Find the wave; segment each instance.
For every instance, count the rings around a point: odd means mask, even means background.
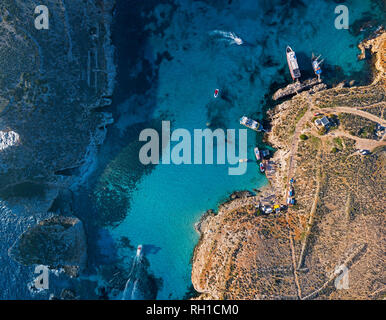
[[[234,32],[230,32],[219,30],[215,30],[210,32],[210,35],[218,38],[219,41],[225,41],[229,43],[230,44],[242,45],[244,43],[242,39],[235,34]]]
[[[141,274],[142,274],[141,269],[142,269],[141,262],[142,262],[141,255],[134,257],[132,265],[127,282],[126,283],[124,290],[122,294],[122,300],[140,300],[142,296],[142,294],[139,289],[139,285]]]

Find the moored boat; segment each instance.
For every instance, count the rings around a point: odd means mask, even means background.
[[[318,78],[320,81],[320,76],[322,72],[322,70],[320,66],[321,64],[324,60],[319,61],[320,56],[316,57],[315,57],[313,53],[312,58],[312,66],[315,74]]]
[[[260,152],[258,147],[255,147],[254,150],[255,156],[257,161],[259,161],[261,157],[260,156]]]
[[[261,157],[264,158],[268,158],[270,154],[269,150],[267,149],[263,149],[265,150],[261,150]]]
[[[251,129],[257,131],[259,131],[263,130],[262,125],[261,127],[260,123],[255,120],[249,118],[245,116],[244,115],[241,119],[240,117],[240,124],[241,124]]]
[[[261,162],[259,166],[260,172],[263,173],[265,172],[265,167],[263,163]]]
[[[286,51],[287,60],[290,72],[293,79],[294,80],[298,79],[301,75],[297,60],[295,52],[293,51],[291,47],[287,46]]]

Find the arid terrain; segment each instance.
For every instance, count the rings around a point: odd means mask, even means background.
[[[270,185],[255,196],[248,196],[230,201],[220,206],[217,213],[212,212],[205,215],[196,228],[202,236],[194,252],[192,276],[193,286],[200,294],[199,299],[383,299],[385,295],[385,206],[386,118],[384,113],[386,89],[386,33],[381,31],[377,36],[360,44],[363,59],[365,50],[371,51],[374,59],[374,79],[371,85],[360,87],[340,85],[336,87],[318,92],[305,91],[269,111],[272,128],[265,139],[276,149],[275,156],[266,163]],[[271,193],[271,205],[286,203],[291,184],[294,191],[295,204],[278,213],[263,216],[258,204]],[[328,125],[317,125],[315,121],[324,117],[328,119]]]

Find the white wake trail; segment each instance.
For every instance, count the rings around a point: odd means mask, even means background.
[[[218,37],[219,40],[226,41],[230,44],[242,45],[244,41],[233,32],[229,32],[220,30],[215,30],[209,33],[212,36]]]

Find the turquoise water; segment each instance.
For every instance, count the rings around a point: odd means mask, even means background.
[[[235,190],[252,190],[268,183],[254,161],[249,162],[246,174],[239,176],[229,176],[227,165],[159,165],[147,171],[138,162],[137,147],[133,141],[138,140],[139,128],[158,126],[162,120],[172,120],[172,129],[183,128],[188,130],[210,128],[241,128],[237,120],[244,114],[262,120],[267,102],[266,95],[275,84],[290,82],[291,78],[286,66],[285,47],[289,44],[296,51],[303,74],[311,74],[310,53],[322,54],[325,60],[323,77],[331,83],[354,78],[359,83],[367,81],[367,61],[358,62],[356,44],[364,37],[365,33],[355,35],[347,30],[336,30],[334,24],[336,3],[332,1],[230,1],[224,6],[222,1],[180,1],[176,7],[166,0],[161,4],[146,4],[141,18],[137,17],[139,26],[132,40],[122,18],[115,32],[127,32],[127,37],[116,36],[115,45],[127,55],[118,54],[121,61],[115,101],[115,114],[116,122],[99,154],[99,166],[87,189],[96,214],[119,215],[113,226],[105,227],[114,249],[110,254],[129,266],[135,251],[120,246],[122,237],[127,237],[132,245],[144,244],[144,254],[149,262],[149,272],[162,279],[163,284],[157,294],[158,299],[182,298],[191,284],[190,277],[192,252],[199,238],[193,227],[207,209],[214,209]],[[370,1],[357,0],[348,2],[351,24],[369,15],[378,22],[382,19],[380,8]],[[262,135],[248,130],[248,159],[254,159],[253,148]],[[216,30],[235,33],[245,42],[240,46],[221,36]],[[130,12],[130,8],[121,2],[116,9]],[[220,87],[221,97],[213,99],[213,90]],[[91,254],[104,244],[101,239],[91,250]],[[93,264],[103,263],[94,257]],[[104,248],[103,255],[109,255],[108,249]],[[140,53],[128,54],[132,50]]]

